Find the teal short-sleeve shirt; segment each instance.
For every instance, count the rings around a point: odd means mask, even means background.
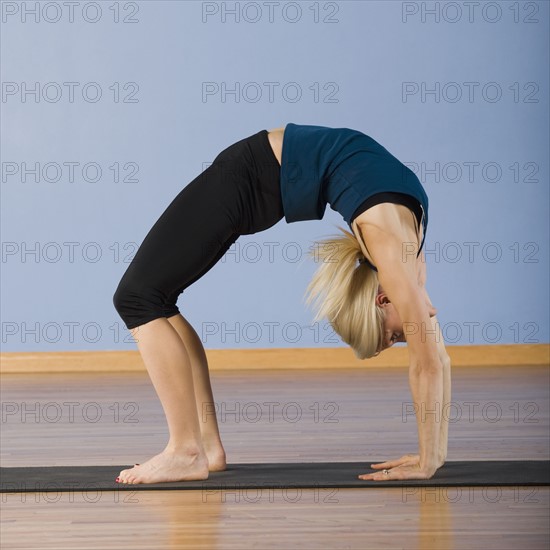
[[[425,238],[427,228],[429,203],[427,195],[417,176],[386,149],[371,137],[359,131],[347,128],[336,128],[288,123],[285,128],[283,139],[281,166],[281,195],[285,219],[288,223],[306,220],[322,219],[327,205],[341,214],[350,227],[358,208],[373,195],[388,192],[399,193],[413,197],[421,204]]]

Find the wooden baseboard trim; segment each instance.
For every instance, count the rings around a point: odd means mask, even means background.
[[[312,369],[341,368],[390,367],[406,367],[408,363],[408,351],[406,347],[396,347],[386,351],[378,357],[363,361],[357,360],[350,348],[283,348],[206,350],[210,370]],[[24,352],[8,352],[0,354],[0,374],[83,372],[140,372],[146,369],[137,350],[131,351]],[[453,367],[480,366],[503,366],[550,365],[550,344],[515,344],[510,345],[458,346],[448,346],[447,350],[451,358]]]

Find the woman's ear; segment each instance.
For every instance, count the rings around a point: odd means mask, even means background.
[[[376,305],[383,307],[388,304],[391,303],[388,297],[385,293],[380,287],[377,295],[376,298]]]

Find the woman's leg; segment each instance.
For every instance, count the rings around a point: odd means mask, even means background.
[[[215,410],[215,403],[211,387],[207,360],[205,350],[199,337],[189,322],[179,314],[167,319],[173,328],[177,331],[185,346],[191,363],[196,404],[202,444],[208,460],[209,471],[217,471],[224,470],[226,466],[226,458],[219,431]]]
[[[182,290],[204,275],[223,255],[238,237],[232,217],[239,215],[230,199],[238,200],[239,196],[232,192],[225,170],[212,166],[180,192],[150,230],[121,280],[113,298],[115,306],[134,338],[166,415],[169,431],[169,441],[164,451],[150,460],[120,473],[119,481],[123,483],[149,483],[180,480],[203,479],[208,478],[208,452],[214,469],[224,469],[225,459],[215,420],[211,418],[203,428],[206,447],[202,443],[199,411],[203,402],[213,402],[204,351],[194,331],[183,320],[176,305],[177,298]],[[180,317],[173,326],[168,320]],[[193,377],[193,371],[197,372],[197,382]]]
[[[208,479],[208,462],[202,442],[194,390],[192,369],[189,354],[177,331],[165,318],[159,318],[131,330],[156,391],[162,404],[169,428],[169,442],[163,451],[146,462],[120,473],[119,483],[151,483],[184,480]]]
[[[121,483],[147,483],[176,480],[206,479],[208,471],[223,471],[226,466],[225,454],[219,433],[205,350],[193,327],[179,314],[167,319],[158,319],[131,330],[147,368],[154,387],[162,404],[168,424],[170,439],[165,450],[147,462],[121,472],[119,478]],[[205,456],[207,461],[206,476],[204,468]],[[153,473],[163,471],[162,475]]]
[[[208,458],[210,454],[212,468],[222,468],[225,464],[225,455],[221,444],[216,420],[213,414],[207,414],[205,423],[200,420],[203,409],[213,402],[204,349],[196,333],[180,315],[176,302],[180,293],[202,276],[219,260],[239,235],[261,231],[277,223],[282,217],[279,182],[279,166],[267,139],[267,132],[263,131],[228,148],[218,156],[210,167],[180,192],[150,230],[120,282],[113,298],[115,307],[134,337],[166,415],[170,438],[164,451],[142,464],[121,472],[120,481],[127,483],[148,483],[179,480],[204,479],[208,476]]]

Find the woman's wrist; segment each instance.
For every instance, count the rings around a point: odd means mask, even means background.
[[[439,456],[433,456],[435,457],[430,457],[420,461],[420,467],[423,471],[432,475],[441,466],[441,462]]]
[[[440,466],[434,463],[430,465],[422,465],[422,463],[421,462],[420,467],[421,472],[425,475],[426,479],[430,479],[435,473],[438,469],[439,467]]]

